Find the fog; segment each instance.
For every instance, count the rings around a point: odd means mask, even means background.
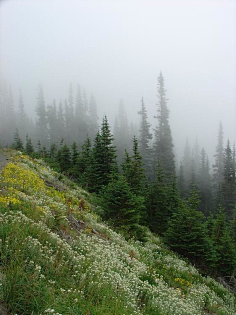
[[[153,122],[153,117],[156,113],[157,78],[161,70],[164,77],[170,113],[170,122],[175,148],[178,158],[182,156],[183,149],[187,136],[192,145],[196,137],[201,147],[205,147],[211,159],[215,151],[217,132],[220,120],[223,124],[225,141],[230,137],[231,143],[235,141],[236,129],[236,115],[235,111],[236,99],[236,2],[232,0],[209,0],[205,1],[181,0],[176,1],[166,0],[51,0],[13,0],[0,2],[0,60],[1,78],[11,83],[16,105],[21,87],[26,108],[31,115],[35,115],[35,110],[38,84],[42,84],[47,104],[51,104],[54,98],[58,101],[67,97],[70,82],[75,89],[78,82],[90,95],[91,91],[95,95],[100,118],[106,113],[110,122],[113,123],[120,99],[123,99],[129,119],[134,122],[140,121],[137,112],[140,108],[142,95],[148,112],[149,120]]]

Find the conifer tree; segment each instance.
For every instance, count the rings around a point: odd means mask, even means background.
[[[57,114],[57,112],[56,103],[54,99],[53,105],[48,106],[47,109],[47,118],[49,130],[49,141],[50,145],[51,145],[57,141],[58,134],[57,136],[58,129]]]
[[[74,141],[71,148],[72,149],[71,156],[71,173],[75,180],[77,180],[79,176],[79,168],[80,158],[80,154],[79,154],[76,142]]]
[[[149,178],[153,177],[152,176],[152,170],[151,151],[150,142],[152,139],[152,135],[150,132],[150,127],[151,125],[152,124],[148,123],[147,117],[147,113],[144,102],[143,98],[142,96],[141,105],[141,110],[137,113],[141,116],[141,120],[139,132],[139,150],[143,160],[144,167]]]
[[[157,106],[158,104],[157,116],[154,117],[158,119],[158,125],[155,130],[154,147],[154,160],[155,166],[157,160],[160,162],[164,172],[165,180],[167,180],[175,176],[175,166],[173,148],[173,144],[170,126],[169,123],[169,111],[167,107],[166,91],[164,87],[164,78],[161,72],[158,78],[158,101]]]
[[[113,176],[117,174],[118,170],[117,168],[116,155],[116,149],[113,143],[113,137],[110,131],[110,128],[106,115],[103,119],[100,132],[98,132],[94,142],[94,145],[92,155],[91,175],[94,177],[91,180],[91,185],[90,190],[98,192],[102,186],[106,186],[111,180]]]
[[[94,139],[99,129],[98,120],[97,107],[94,95],[92,94],[90,99],[88,111],[88,133],[91,139]]]
[[[236,199],[236,190],[235,173],[235,169],[232,150],[230,144],[229,140],[228,139],[227,146],[224,151],[224,167],[222,189],[222,195],[223,205],[226,210],[226,214],[228,219],[232,217]]]
[[[114,132],[114,138],[115,138],[114,142],[117,149],[117,156],[118,164],[121,165],[125,153],[125,149],[129,154],[131,152],[132,148],[132,140],[133,134],[131,138],[130,136],[130,132],[128,120],[127,115],[125,109],[123,100],[121,100],[119,104],[118,114],[116,118]]]
[[[181,198],[182,197],[185,195],[185,182],[184,177],[183,164],[181,160],[180,165],[178,176],[178,187]]]
[[[203,214],[197,210],[198,204],[199,202],[197,192],[193,190],[187,202],[182,201],[180,205],[176,209],[173,214],[170,220],[168,228],[165,234],[165,238],[172,249],[176,251],[180,254],[192,260],[199,262],[204,255],[205,249],[205,239],[204,218]]]
[[[167,230],[168,224],[174,210],[177,206],[179,197],[177,191],[176,185],[174,180],[167,183],[164,179],[164,175],[160,163],[158,163],[156,173],[156,180],[149,188],[147,200],[147,223],[151,230],[156,233],[163,234]]]
[[[47,115],[45,107],[45,103],[43,91],[41,84],[39,87],[37,100],[36,115],[37,113],[36,125],[36,129],[37,139],[41,141],[42,146],[48,146],[48,130],[47,119]]]
[[[24,107],[23,97],[20,89],[19,103],[18,110],[18,120],[17,124],[19,132],[19,133],[22,138],[26,136],[27,132],[29,132],[29,120],[27,115],[25,111],[25,105]]]
[[[130,187],[131,191],[137,195],[144,195],[145,193],[145,178],[142,160],[142,158],[139,152],[138,147],[138,142],[136,138],[137,137],[134,137],[133,142],[133,154],[131,157],[126,150],[126,156],[124,161],[122,165],[123,174],[127,181]]]
[[[83,144],[82,146],[82,150],[81,155],[79,161],[79,178],[81,185],[85,187],[92,186],[90,183],[92,179],[91,172],[93,163],[92,156],[92,146],[90,138],[87,135],[87,138]]]
[[[61,172],[65,173],[69,171],[71,167],[71,153],[69,147],[65,144],[66,145],[62,146],[58,152],[58,161],[60,166]]]
[[[121,229],[126,232],[126,236],[130,237],[135,236],[140,237],[140,228],[139,223],[141,218],[141,214],[144,209],[144,201],[143,197],[135,195],[131,190],[126,180],[123,175],[119,175],[116,179],[113,179],[103,191],[101,195],[103,200],[102,204],[105,212],[105,219],[111,219],[117,227]]]
[[[214,155],[215,159],[215,163],[213,166],[213,179],[215,190],[216,191],[218,190],[218,186],[222,183],[224,176],[224,153],[223,134],[223,127],[221,123],[220,121],[220,123],[218,133],[218,141],[216,149],[216,154]]]
[[[236,260],[236,252],[233,240],[231,235],[230,230],[226,221],[227,216],[224,209],[220,207],[217,214],[214,224],[213,229],[213,241],[214,241],[217,254],[217,268],[218,274],[221,274],[223,276],[231,276],[235,268]]]
[[[14,137],[14,141],[13,145],[14,149],[21,151],[25,150],[24,149],[23,143],[21,139],[17,128],[15,131]]]
[[[193,166],[192,161],[191,150],[188,139],[186,139],[186,142],[184,150],[183,162],[183,168],[184,184],[185,184],[184,188],[185,196],[188,196],[189,192],[191,188],[192,179],[193,171]]]
[[[57,126],[56,131],[57,129],[56,136],[56,142],[59,144],[62,138],[65,137],[66,130],[65,129],[65,119],[64,115],[62,102],[60,101],[57,113]],[[76,134],[75,136],[77,136]]]
[[[201,153],[200,163],[199,174],[199,188],[201,196],[201,202],[200,207],[202,211],[205,215],[208,215],[211,207],[212,205],[212,200],[211,183],[211,179],[209,169],[209,160],[204,148],[202,148]]]
[[[81,148],[83,144],[86,139],[88,131],[88,125],[87,106],[87,99],[88,98],[84,99],[85,92],[82,98],[81,88],[79,84],[77,87],[77,94],[75,106],[75,116],[76,128],[75,126],[76,132],[75,130],[77,145],[78,143],[78,148]]]
[[[30,139],[27,133],[26,137],[26,141],[25,150],[28,155],[32,155],[34,152],[34,148],[32,143],[31,138]]]

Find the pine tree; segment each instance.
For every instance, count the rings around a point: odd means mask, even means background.
[[[145,193],[145,178],[142,160],[142,158],[139,152],[138,147],[138,142],[136,138],[137,137],[134,137],[133,142],[133,154],[131,157],[126,150],[126,156],[124,161],[122,165],[123,174],[127,181],[130,187],[130,190],[137,195],[144,195]]]
[[[204,218],[203,214],[199,211],[197,209],[199,201],[198,199],[197,192],[193,190],[187,203],[183,201],[179,206],[174,212],[170,220],[168,228],[165,234],[165,238],[168,243],[172,249],[176,251],[180,254],[192,260],[192,261],[199,262],[204,255],[205,249],[205,239]]]
[[[117,174],[118,168],[117,170],[116,153],[116,149],[113,143],[113,137],[110,131],[110,127],[107,120],[106,115],[103,119],[101,128],[100,132],[98,132],[94,142],[94,145],[92,155],[91,176],[92,174],[91,185],[90,190],[98,192],[102,186],[107,186],[111,180],[113,176]]]
[[[58,161],[60,166],[61,172],[65,173],[69,171],[71,167],[71,153],[69,148],[66,144],[59,150],[58,155]]]
[[[34,148],[32,143],[31,138],[30,139],[27,133],[26,137],[26,141],[25,150],[28,155],[32,155],[34,152]]]
[[[57,135],[58,129],[57,112],[56,103],[54,99],[53,105],[48,106],[47,109],[47,118],[49,129],[49,141],[50,145],[51,145],[57,141],[58,133]]]
[[[94,139],[99,129],[98,120],[97,107],[95,99],[93,94],[92,94],[90,99],[88,113],[89,114],[88,119],[88,133],[91,139]]]
[[[152,170],[151,151],[150,142],[152,139],[152,135],[150,132],[150,128],[151,124],[149,123],[148,122],[147,117],[147,113],[144,102],[143,98],[142,96],[141,105],[141,110],[137,113],[141,116],[141,120],[139,132],[139,150],[143,160],[144,167],[149,178],[152,178],[152,174],[153,174]]]
[[[215,159],[215,163],[213,166],[213,176],[214,190],[216,194],[217,190],[218,192],[219,186],[223,181],[224,175],[224,153],[223,134],[223,128],[221,122],[220,123],[218,133],[218,143],[216,149],[216,154],[214,155]]]
[[[116,118],[114,132],[114,138],[115,138],[114,142],[117,149],[117,157],[118,163],[120,166],[124,158],[125,150],[129,153],[131,153],[132,149],[132,140],[133,134],[131,138],[130,133],[129,124],[127,116],[125,109],[123,100],[121,100],[119,104],[119,108],[117,117]]]
[[[234,244],[233,239],[230,233],[230,230],[227,224],[226,219],[227,216],[223,208],[219,208],[214,224],[213,229],[213,239],[215,246],[218,258],[217,264],[217,268],[218,274],[221,274],[223,276],[231,276],[235,268],[236,260],[236,252]]]
[[[15,132],[14,137],[14,141],[13,145],[14,149],[21,151],[25,150],[24,149],[23,143],[19,135],[18,129],[16,129]]]
[[[178,187],[181,198],[182,197],[185,195],[185,184],[184,175],[183,164],[184,163],[180,162],[180,165],[178,177]]]
[[[21,91],[20,89],[19,103],[18,110],[18,119],[17,124],[19,132],[19,133],[22,138],[26,136],[27,132],[29,132],[29,120],[27,115],[25,111],[25,108]]]
[[[47,119],[47,115],[45,107],[45,103],[44,98],[42,86],[39,86],[37,101],[36,114],[37,114],[36,127],[36,132],[38,140],[40,140],[42,146],[48,146],[48,130]]]
[[[111,219],[117,227],[121,229],[126,232],[126,236],[130,237],[135,236],[140,236],[140,228],[139,223],[141,218],[141,214],[144,209],[144,198],[136,195],[131,191],[129,186],[124,176],[120,175],[117,178],[112,180],[108,185],[102,192],[102,205],[104,209],[105,215],[105,219]]]
[[[77,87],[77,94],[75,106],[75,112],[76,132],[75,130],[76,140],[79,148],[81,148],[83,144],[86,139],[88,132],[88,125],[87,106],[87,98],[82,97],[80,84]]]
[[[184,184],[185,184],[184,188],[184,192],[185,196],[188,196],[189,193],[191,188],[192,178],[193,173],[192,162],[191,150],[188,139],[186,139],[186,142],[184,150],[183,162],[183,168]]]
[[[158,119],[158,125],[155,130],[154,149],[154,162],[156,165],[156,161],[159,160],[163,169],[165,178],[167,180],[175,176],[175,166],[173,148],[173,144],[170,126],[169,123],[169,111],[167,107],[166,91],[164,87],[164,78],[161,72],[158,78],[158,98],[159,100],[157,104],[158,106],[157,116],[154,117]]]
[[[236,190],[235,173],[235,169],[232,150],[230,146],[230,143],[228,139],[226,150],[225,148],[224,153],[224,167],[222,189],[222,194],[223,206],[224,206],[226,210],[227,218],[229,219],[232,217],[236,199]]]
[[[64,115],[62,102],[60,101],[57,113],[57,123],[56,142],[59,144],[62,138],[65,137],[66,130],[65,129],[65,119]],[[75,137],[77,136],[76,134]]]
[[[153,232],[158,233],[162,235],[167,229],[169,221],[175,208],[177,207],[178,203],[178,199],[179,199],[176,186],[174,181],[170,181],[167,183],[164,179],[164,173],[159,162],[157,166],[156,176],[156,180],[149,188],[147,199],[147,223],[150,228]]]
[[[79,161],[79,180],[82,186],[85,187],[91,186],[92,188],[92,183],[90,186],[90,183],[92,179],[91,172],[93,163],[92,156],[92,146],[90,138],[87,135],[87,138],[83,144],[82,146],[82,150],[81,155]]]
[[[201,202],[200,207],[202,211],[205,215],[208,215],[211,207],[212,205],[212,198],[211,183],[211,179],[209,169],[209,160],[204,148],[202,148],[201,153],[200,163],[199,174],[199,188],[201,196]]]

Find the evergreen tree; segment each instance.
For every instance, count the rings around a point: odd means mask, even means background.
[[[175,181],[170,181],[167,183],[164,179],[164,173],[159,162],[157,166],[156,176],[156,180],[149,188],[147,200],[147,223],[151,230],[156,233],[163,234],[167,230],[168,224],[174,210],[178,205],[179,198],[176,186]]]
[[[17,124],[19,132],[19,134],[22,138],[26,136],[27,132],[29,132],[29,120],[27,114],[26,115],[24,104],[22,94],[20,89],[19,103],[18,110],[18,119]]]
[[[57,129],[56,136],[56,142],[59,144],[62,138],[65,137],[66,130],[65,129],[65,119],[64,115],[62,102],[60,101],[57,113],[57,126],[56,131]],[[75,137],[77,136],[76,134]]]
[[[150,132],[150,128],[151,124],[149,123],[148,122],[147,117],[147,113],[144,102],[143,98],[142,96],[141,105],[141,110],[137,113],[141,116],[141,120],[139,132],[139,148],[141,156],[142,156],[144,167],[149,178],[152,178],[152,170],[151,151],[150,142],[152,139],[152,135]]]
[[[184,175],[183,164],[184,163],[180,162],[180,165],[178,177],[178,187],[181,198],[182,197],[185,195],[185,184]]]
[[[34,148],[32,143],[31,138],[30,139],[27,133],[26,137],[26,141],[25,150],[28,155],[32,155],[34,152]]]
[[[37,114],[36,125],[36,132],[38,140],[40,140],[42,146],[48,146],[48,134],[47,115],[45,107],[45,103],[44,98],[42,86],[39,86],[37,101],[36,114]]]
[[[69,148],[65,143],[65,145],[61,147],[61,148],[58,152],[58,161],[60,166],[61,172],[65,173],[69,171],[71,167],[71,153]]]
[[[79,160],[79,178],[81,185],[86,187],[89,186],[90,182],[92,179],[91,173],[93,160],[92,159],[92,146],[90,138],[87,135],[87,138],[84,143],[83,142],[81,156]]]
[[[120,166],[124,158],[125,150],[129,153],[131,153],[132,147],[132,142],[131,140],[133,136],[133,134],[131,138],[130,134],[129,125],[127,116],[124,105],[123,100],[121,100],[119,106],[118,115],[116,118],[114,132],[114,136],[115,140],[114,142],[117,149],[117,157],[118,163]]]
[[[123,173],[123,174],[127,181],[130,187],[131,191],[137,195],[144,195],[145,193],[145,178],[142,160],[142,158],[139,152],[138,147],[138,142],[136,138],[137,137],[134,137],[133,142],[133,154],[131,157],[126,150],[126,156],[124,161],[122,165]]]
[[[93,159],[91,167],[91,175],[92,177],[90,190],[98,192],[102,186],[107,186],[111,180],[113,176],[117,174],[116,152],[116,148],[113,144],[113,137],[110,131],[110,127],[107,120],[106,115],[103,120],[100,132],[98,132],[94,142],[94,146],[92,154],[92,159]]]
[[[19,135],[18,129],[16,129],[14,136],[14,141],[13,145],[14,149],[21,151],[25,150],[24,149],[23,143]]]
[[[212,205],[212,200],[211,183],[211,179],[209,169],[209,160],[206,153],[204,147],[201,151],[200,165],[199,172],[199,188],[201,196],[201,203],[200,207],[202,211],[205,215],[208,215],[211,207]]]
[[[235,173],[235,169],[232,150],[230,146],[230,143],[228,139],[226,150],[225,148],[224,153],[224,168],[222,188],[222,195],[223,205],[226,210],[227,217],[228,219],[232,217],[236,199],[236,190]]]
[[[97,107],[95,99],[93,94],[92,93],[89,104],[89,108],[88,113],[89,113],[88,120],[88,133],[91,139],[94,139],[99,129],[98,120]]]
[[[154,117],[158,119],[158,125],[155,130],[154,149],[154,162],[156,166],[156,160],[159,160],[163,169],[165,178],[167,180],[175,176],[175,166],[173,148],[173,144],[170,126],[169,123],[169,111],[167,107],[166,91],[164,87],[164,78],[161,72],[158,78],[158,96],[159,100],[157,104],[158,106],[158,115]]]
[[[87,137],[88,129],[88,125],[87,106],[87,99],[84,100],[84,97],[82,97],[80,85],[78,85],[77,88],[77,94],[75,108],[75,114],[76,130],[75,135],[76,133],[76,140],[79,148],[81,148],[83,144]]]
[[[224,153],[223,134],[223,128],[221,122],[220,123],[218,133],[218,141],[216,149],[216,154],[214,155],[215,159],[215,163],[213,166],[213,176],[214,190],[216,194],[217,190],[218,192],[219,186],[223,181],[224,175]]]
[[[165,234],[165,238],[172,249],[176,251],[180,254],[196,262],[200,262],[204,254],[206,246],[205,245],[205,239],[204,218],[203,214],[197,210],[199,199],[198,201],[197,192],[193,190],[187,203],[183,201],[179,206],[174,212],[170,220],[168,228]]]
[[[192,165],[193,167],[192,161],[191,150],[188,139],[186,139],[186,142],[184,150],[183,163],[183,168],[184,184],[184,192],[185,196],[188,196],[189,192],[190,192],[192,180],[193,170]]]
[[[195,171],[197,175],[199,173],[200,161],[200,150],[199,145],[197,139],[196,141],[193,148],[193,158],[195,167]]]
[[[233,240],[231,235],[230,234],[230,230],[226,222],[226,214],[223,208],[219,208],[214,224],[213,229],[213,241],[214,241],[218,259],[217,264],[217,268],[218,274],[221,274],[223,276],[231,276],[235,268],[236,260],[236,252]]]
[[[140,228],[139,224],[142,213],[144,209],[144,198],[136,195],[131,191],[129,186],[124,176],[120,175],[117,178],[112,180],[108,185],[102,192],[102,205],[104,209],[105,213],[105,219],[111,219],[117,227],[121,229],[126,232],[126,236],[139,236],[140,232]]]
[[[48,106],[47,109],[47,118],[49,129],[49,141],[50,145],[51,145],[57,141],[58,133],[57,135],[58,130],[57,113],[56,103],[54,99],[53,105]]]

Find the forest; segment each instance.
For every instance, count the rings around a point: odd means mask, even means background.
[[[192,262],[205,274],[221,278],[232,286],[235,274],[236,256],[236,179],[235,175],[236,161],[236,151],[228,139],[225,144],[223,126],[219,123],[214,161],[212,166],[204,147],[201,150],[197,142],[191,147],[187,139],[180,165],[176,164],[168,108],[167,95],[163,74],[159,73],[157,85],[157,101],[155,117],[156,127],[152,129],[143,97],[137,112],[140,118],[139,126],[130,125],[122,101],[115,121],[113,133],[106,115],[99,126],[96,102],[93,94],[89,101],[85,92],[78,86],[75,98],[70,84],[68,98],[57,105],[55,101],[46,107],[42,85],[38,90],[35,123],[26,113],[22,94],[20,93],[18,107],[14,108],[13,96],[8,84],[2,84],[0,98],[0,142],[3,147],[10,147],[36,158],[43,159],[55,170],[67,176],[80,186],[96,196],[97,204],[102,205],[104,210],[101,215],[118,231],[128,239],[133,237],[145,243],[146,228],[161,236],[166,244],[173,250]]]

